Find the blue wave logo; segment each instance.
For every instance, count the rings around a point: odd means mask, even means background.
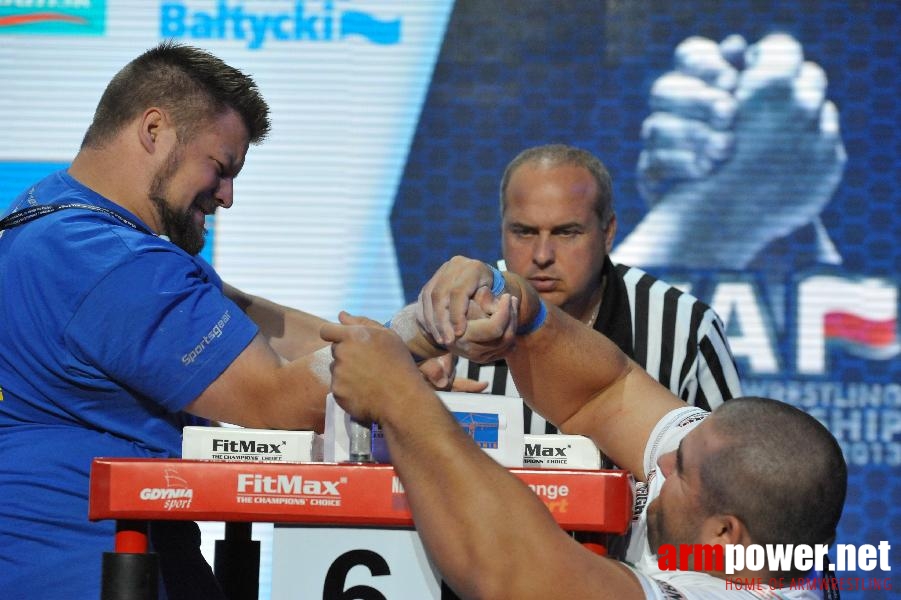
[[[388,45],[400,43],[402,23],[400,17],[383,19],[359,10],[346,10],[335,6],[334,0],[315,1],[299,0],[285,4],[285,9],[264,12],[252,2],[232,2],[218,0],[211,11],[207,2],[203,9],[195,8],[190,2],[178,1],[163,2],[160,6],[160,35],[164,38],[183,38],[197,40],[236,40],[245,42],[250,50],[260,49],[269,42],[303,42],[336,43],[353,36],[361,37],[375,44]]]
[[[397,44],[400,40],[401,22],[399,18],[389,21],[379,20],[366,13],[355,11],[349,11],[342,14],[341,19],[341,37],[345,38],[351,35],[359,35],[374,43],[386,45]]]

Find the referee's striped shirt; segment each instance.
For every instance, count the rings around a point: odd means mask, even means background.
[[[608,257],[602,270],[607,281],[599,312],[594,328],[607,336],[657,380],[689,404],[710,410],[741,393],[737,371],[720,319],[710,307],[696,298],[636,268],[623,265],[615,266]],[[484,393],[520,397],[505,362],[501,361],[482,365],[460,358],[455,376],[490,382]],[[526,434],[557,433],[555,427],[523,405]]]

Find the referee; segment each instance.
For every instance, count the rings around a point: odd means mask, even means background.
[[[689,404],[711,411],[726,400],[740,395],[740,383],[721,321],[713,310],[696,298],[636,268],[612,263],[609,256],[616,230],[610,175],[599,159],[585,150],[559,144],[527,148],[506,167],[500,186],[503,255],[506,268],[527,279],[545,301],[556,305],[608,337],[653,377]],[[456,367],[455,391],[485,391],[498,395],[520,397],[504,361],[480,365],[461,358]],[[557,433],[555,427],[523,405],[526,433]]]

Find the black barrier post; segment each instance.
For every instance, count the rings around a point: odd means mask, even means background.
[[[251,539],[252,523],[225,523],[225,540],[216,540],[215,549],[214,573],[227,598],[231,600],[258,600],[259,589],[260,542]]]
[[[157,554],[147,552],[147,522],[125,520],[116,522],[116,552],[104,552],[102,560],[102,577],[101,600],[158,600],[159,559]]]
[[[103,554],[102,569],[102,581],[101,600],[158,600],[158,583],[159,563],[158,556],[154,553],[127,553],[107,552]]]

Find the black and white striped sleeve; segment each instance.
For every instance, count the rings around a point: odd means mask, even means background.
[[[704,314],[702,326],[699,330],[699,351],[694,365],[688,369],[695,376],[686,378],[682,385],[683,390],[679,395],[688,403],[711,411],[727,400],[741,395],[741,387],[735,363],[724,332],[722,323],[712,309],[708,309]],[[687,390],[690,384],[696,388],[692,391]]]
[[[623,278],[629,298],[633,335],[634,358],[653,377],[687,403],[711,411],[727,400],[740,395],[740,384],[736,367],[720,319],[711,308],[693,296],[636,268],[619,266],[617,270]]]

